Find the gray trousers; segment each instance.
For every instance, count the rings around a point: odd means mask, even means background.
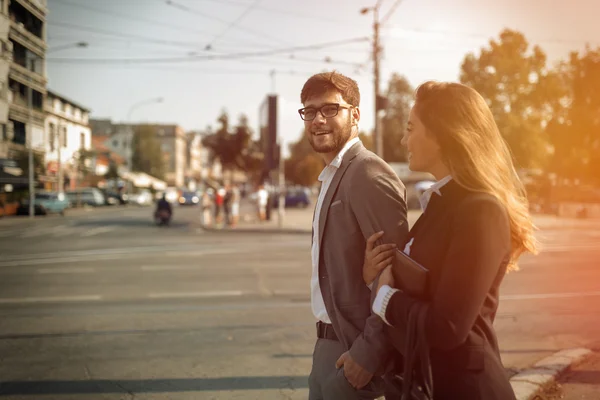
[[[335,364],[341,355],[346,351],[343,345],[338,341],[323,339],[318,339],[316,343],[313,355],[313,363],[311,372],[309,378],[309,400],[370,400],[383,398],[384,383],[381,377],[374,377],[365,387],[360,390],[353,388],[349,383],[345,377],[343,368],[337,369]]]

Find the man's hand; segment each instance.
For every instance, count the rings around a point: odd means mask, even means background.
[[[367,385],[370,381],[374,375],[364,369],[357,363],[353,360],[349,353],[350,352],[344,352],[336,362],[336,368],[344,367],[344,373],[345,377],[352,387],[356,389],[361,389]]]

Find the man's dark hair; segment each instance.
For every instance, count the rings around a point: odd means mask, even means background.
[[[301,102],[304,104],[309,99],[315,96],[319,96],[331,91],[339,92],[344,100],[349,104],[358,107],[360,103],[360,93],[356,81],[342,74],[335,71],[315,74],[306,81],[301,92]]]

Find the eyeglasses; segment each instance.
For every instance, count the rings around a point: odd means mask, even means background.
[[[310,107],[303,108],[298,110],[301,118],[305,121],[311,121],[315,119],[319,111],[324,118],[331,118],[335,117],[338,113],[340,108],[345,109],[350,109],[355,107],[353,106],[345,106],[338,103],[327,103],[318,108]]]

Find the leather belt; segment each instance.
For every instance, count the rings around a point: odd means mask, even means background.
[[[316,324],[317,332],[317,337],[323,339],[333,340],[338,341],[337,335],[336,335],[332,324],[323,323],[322,321],[318,321]]]

